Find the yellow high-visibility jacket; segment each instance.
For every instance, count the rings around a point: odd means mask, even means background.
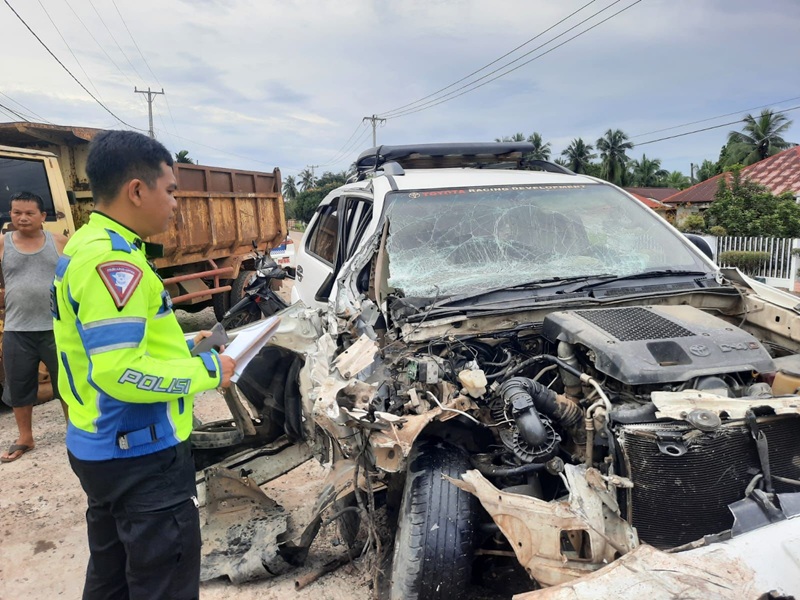
[[[59,357],[59,391],[69,407],[69,422],[66,439],[68,449],[77,458],[89,461],[141,456],[167,448],[187,439],[192,429],[193,394],[219,386],[221,378],[220,357],[213,352],[192,357],[172,308],[172,302],[159,277],[148,262],[137,234],[101,213],[94,212],[87,223],[70,239],[58,264],[52,292],[54,331]]]

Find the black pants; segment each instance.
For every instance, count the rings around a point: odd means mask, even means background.
[[[83,596],[83,600],[186,600],[199,598],[200,542],[199,512],[195,502],[195,473],[189,442],[143,457],[102,461],[84,461],[69,455],[70,463],[88,497],[88,508],[86,514],[90,555]]]
[[[31,406],[37,401],[38,385],[38,370],[40,361],[44,362],[50,375],[54,397],[60,399],[58,388],[58,362],[53,330],[47,331],[5,331],[2,338],[3,362],[5,373],[5,384],[3,400],[13,408]]]

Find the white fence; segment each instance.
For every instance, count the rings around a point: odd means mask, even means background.
[[[765,252],[770,255],[770,259],[765,261],[754,274],[757,277],[763,278],[767,284],[793,291],[795,287],[796,276],[800,261],[798,257],[792,251],[800,247],[800,238],[740,237],[727,236],[723,237],[704,236],[711,246],[719,265],[723,267],[730,266],[719,262],[718,258],[723,252],[734,251]]]

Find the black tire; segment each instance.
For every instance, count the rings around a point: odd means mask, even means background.
[[[194,449],[215,449],[232,447],[236,445],[244,439],[242,432],[237,428],[235,423],[231,420],[224,420],[204,423],[194,428],[190,436],[191,444]]]
[[[219,285],[231,285],[232,289],[228,292],[216,294],[212,295],[212,302],[215,316],[218,321],[222,321],[225,313],[240,300],[244,297],[244,291],[247,286],[255,275],[255,271],[241,269],[235,280],[221,280]]]
[[[253,303],[248,310],[239,312],[225,319],[218,316],[217,319],[221,321],[224,329],[232,329],[250,324],[261,319],[262,315],[258,306]],[[240,301],[245,295],[245,289],[252,281],[256,275],[255,271],[247,270],[241,270],[238,276],[233,282],[231,291],[226,295],[228,298],[228,309]]]
[[[476,498],[442,478],[443,474],[456,479],[470,467],[467,455],[461,450],[443,443],[438,444],[426,443],[418,448],[410,457],[398,521],[398,532],[395,539],[391,581],[391,600],[459,600],[466,597],[470,582],[474,552],[473,540],[477,509]]]

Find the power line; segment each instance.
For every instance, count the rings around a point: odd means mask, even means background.
[[[127,23],[118,7],[116,0],[112,0],[112,3],[130,38],[151,75],[152,75],[158,84],[163,90],[163,86],[155,73],[150,66],[146,58],[127,24]],[[165,93],[164,101],[165,100],[174,131],[177,132],[177,128],[171,109],[168,97]]]
[[[364,127],[360,135],[344,148],[331,160],[319,166],[324,167],[330,166],[341,163],[346,157],[366,139],[370,132],[370,127]]]
[[[20,107],[25,111],[38,119],[42,122],[49,124],[53,124],[53,123],[45,119],[29,108],[13,98],[4,93],[0,90],[0,95],[6,98],[15,104]]]
[[[114,113],[102,102],[95,96],[86,87],[64,64],[49,48],[17,12],[10,3],[9,0],[4,0],[5,4],[10,8],[15,15],[53,58],[92,99],[119,122],[133,129],[142,130],[124,121]]]
[[[499,72],[523,58],[540,49],[577,28],[623,0],[616,0],[614,2],[558,35],[511,62],[488,73],[479,78],[444,95],[439,98],[424,103],[417,107],[393,114],[386,114],[380,115],[389,118],[397,118],[425,110],[454,99],[475,90],[511,73],[546,55],[612,19],[643,1],[637,0],[595,24],[547,50],[477,85],[477,83]]]
[[[10,113],[15,116],[19,119],[22,119],[23,121],[30,122],[26,117],[1,103],[0,104],[0,108],[4,109],[4,111],[7,115]]]
[[[773,106],[798,100],[800,100],[800,96],[791,98],[757,106],[743,109],[728,113],[677,125],[664,128],[632,136],[630,139],[634,139],[638,137],[642,137],[653,134],[689,126],[722,118],[750,111]]]
[[[98,89],[90,77],[73,51],[71,47],[62,34],[60,30],[41,1],[42,0],[37,0],[40,6],[47,17],[72,56],[96,93],[102,100],[102,97]]]
[[[69,0],[64,0],[69,9],[78,20],[94,42],[100,48],[103,53],[116,68],[125,79],[127,79],[131,86],[135,86],[135,84],[113,59],[93,34],[82,19],[69,3]]]
[[[636,144],[637,147],[658,142],[690,135],[733,125],[740,123],[746,122],[746,118],[741,119],[721,124],[691,131],[664,137]],[[800,109],[800,106],[797,106],[775,112],[774,114],[780,114]]]
[[[540,33],[524,42],[493,61],[479,68],[458,80],[434,92],[415,101],[391,110],[380,113],[383,115],[401,111],[416,104],[418,104],[451,88],[493,65],[542,36],[569,19],[598,0],[592,0]]]
[[[330,159],[320,165],[322,167],[334,164],[340,161],[343,156],[348,152],[349,145],[356,135],[365,125],[363,121],[359,123],[351,134],[341,147],[332,155]]]
[[[88,0],[89,4],[96,14],[100,20],[106,30],[109,34],[112,40],[119,50],[134,72],[140,80],[145,80],[140,74],[120,45],[92,1],[93,0]]]

